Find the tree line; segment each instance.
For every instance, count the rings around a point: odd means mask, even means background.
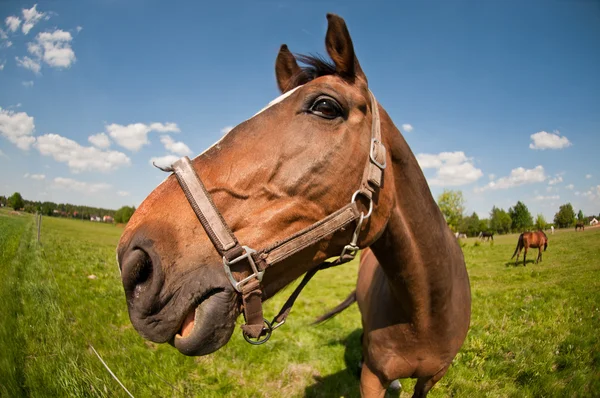
[[[581,210],[576,215],[571,203],[562,204],[554,217],[553,223],[547,222],[542,214],[538,214],[534,219],[525,204],[519,201],[507,210],[493,206],[487,218],[480,219],[476,211],[469,215],[465,215],[465,202],[462,191],[445,190],[437,198],[438,205],[451,229],[455,232],[463,233],[470,237],[477,236],[482,232],[493,232],[497,234],[503,234],[515,232],[523,232],[528,230],[537,229],[545,230],[553,226],[557,228],[563,228],[574,227],[576,222],[586,222],[586,218]],[[600,222],[600,214],[598,218]]]
[[[39,201],[31,201],[23,198],[19,192],[15,192],[14,194],[8,197],[4,196],[0,196],[0,206],[6,206],[18,211],[24,211],[30,213],[40,213],[46,216],[51,216],[73,218],[88,220],[92,217],[100,217],[109,216],[117,223],[127,223],[135,211],[135,207],[131,206],[124,206],[117,210],[99,208],[88,206],[74,205],[67,203],[56,203],[48,201],[43,202]]]

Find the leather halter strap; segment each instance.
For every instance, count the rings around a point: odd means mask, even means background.
[[[323,219],[283,240],[277,242],[259,251],[240,244],[218,210],[187,156],[175,161],[170,168],[160,169],[174,172],[178,181],[190,204],[214,246],[223,259],[224,269],[234,288],[241,293],[246,324],[241,326],[247,342],[255,344],[249,337],[259,339],[262,335],[267,334],[266,338],[257,343],[265,342],[273,330],[283,324],[301,290],[318,270],[348,262],[354,258],[359,248],[357,243],[363,220],[371,215],[373,203],[373,194],[381,187],[386,161],[386,149],[381,141],[380,120],[377,101],[369,90],[372,116],[371,137],[368,157],[359,189],[354,194],[350,203]],[[357,221],[352,241],[345,247],[338,259],[331,262],[324,262],[307,273],[302,281],[271,324],[263,318],[261,280],[266,269],[288,258],[350,224]],[[229,266],[243,261],[250,266],[252,274],[238,282],[232,274]],[[359,194],[369,200],[369,210],[367,216],[359,210],[356,200]]]

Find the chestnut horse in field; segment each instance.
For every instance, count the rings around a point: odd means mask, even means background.
[[[261,304],[303,274],[311,275],[323,266],[326,259],[339,256],[330,266],[350,260],[360,248],[371,247],[369,265],[362,268],[358,289],[364,332],[362,345],[364,361],[359,385],[364,397],[383,397],[390,382],[399,378],[419,378],[413,396],[423,397],[445,373],[463,343],[469,327],[471,308],[470,286],[462,251],[432,196],[416,158],[392,120],[370,91],[367,78],[359,63],[344,19],[329,13],[325,44],[332,63],[316,57],[295,56],[283,44],[275,62],[276,79],[282,95],[254,116],[239,125],[195,159],[182,158],[165,170],[174,172],[141,203],[125,229],[116,250],[130,319],[139,334],[156,343],[168,342],[185,355],[205,355],[217,350],[230,340],[238,316],[243,313],[247,323],[241,327],[247,342],[265,341],[286,319],[291,303],[271,323],[263,319]]]
[[[548,244],[548,239],[546,235],[543,231],[539,230],[534,232],[525,232],[520,235],[518,241],[515,251],[511,259],[516,256],[515,264],[518,263],[518,259],[522,249],[524,250],[523,259],[523,265],[526,266],[526,257],[528,248],[538,248],[539,252],[536,260],[536,264],[540,261],[542,261],[542,246],[544,251],[546,251]]]
[[[581,229],[583,231],[585,231],[585,224],[582,222],[577,222],[575,226],[575,230],[577,233],[578,229]]]

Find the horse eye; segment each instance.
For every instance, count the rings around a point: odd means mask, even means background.
[[[342,115],[342,111],[340,105],[334,100],[330,98],[323,98],[321,97],[316,100],[310,108],[310,112],[318,116],[328,119],[334,119]]]

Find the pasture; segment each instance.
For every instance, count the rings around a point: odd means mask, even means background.
[[[135,397],[233,396],[238,397],[358,397],[358,380],[353,376],[360,356],[360,318],[356,305],[323,325],[314,327],[309,325],[314,318],[343,300],[354,287],[358,261],[318,273],[299,298],[286,325],[274,333],[270,341],[262,346],[251,346],[244,341],[238,329],[224,348],[209,356],[193,358],[183,356],[170,346],[153,344],[143,340],[130,325],[115,258],[115,248],[122,229],[112,225],[45,217],[42,226],[42,246],[36,243],[35,218],[26,214],[14,215],[2,209],[0,217],[0,397],[88,396],[97,397],[127,396],[90,349],[92,345]],[[493,244],[471,238],[461,241],[470,277],[473,298],[471,327],[467,340],[446,376],[431,390],[430,397],[458,396],[517,397],[582,397],[599,395],[600,384],[600,228],[586,228],[585,233],[568,229],[549,236],[549,245],[540,264],[533,263],[538,250],[529,253],[527,267],[509,262],[517,242],[517,235],[496,236]],[[293,285],[265,304],[266,315],[271,318],[279,309]],[[414,380],[401,380],[407,391],[412,391]]]

